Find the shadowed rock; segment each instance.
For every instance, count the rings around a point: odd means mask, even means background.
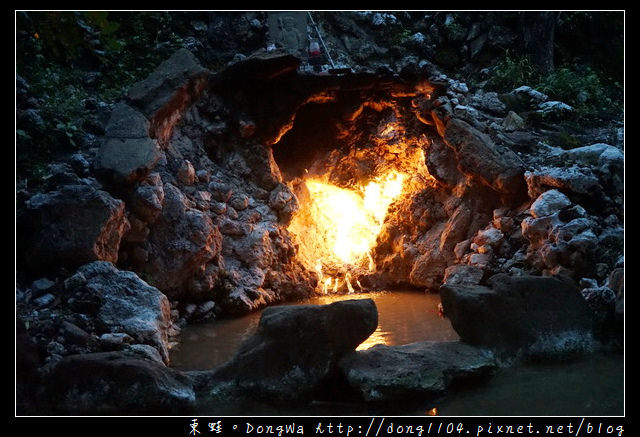
[[[206,391],[213,395],[222,386],[238,395],[274,401],[288,401],[307,398],[336,367],[339,360],[346,354],[352,351],[376,329],[378,317],[375,304],[370,298],[337,302],[327,305],[312,305],[269,307],[263,313],[256,333],[241,346],[237,354],[232,360],[204,376]]]
[[[168,414],[186,412],[195,402],[195,395],[192,388],[180,373],[154,361],[132,357],[120,352],[106,352],[70,356],[64,357],[46,380],[43,390],[44,395],[53,407],[55,413],[64,414],[134,415],[139,414]]]
[[[121,239],[130,226],[125,214],[125,205],[123,201],[114,198],[106,192],[87,185],[67,185],[48,193],[37,194],[30,199],[24,212],[19,220],[18,233],[20,240],[19,252],[23,252],[25,262],[33,268],[43,270],[56,267],[74,268],[82,264],[96,260],[117,262]]]
[[[421,342],[397,346],[377,345],[368,350],[354,352],[344,357],[340,362],[340,367],[352,387],[356,389],[366,401],[405,401],[418,396],[422,399],[441,394],[450,386],[473,379],[481,379],[490,375],[498,367],[491,352],[456,341],[454,342]]]
[[[512,352],[528,348],[544,354],[546,349],[555,352],[561,352],[562,347],[579,349],[590,342],[592,325],[592,314],[574,282],[566,277],[541,277],[531,276],[511,277],[505,274],[498,274],[489,279],[489,286],[444,284],[440,289],[440,293],[444,312],[451,321],[453,327],[464,342],[474,345]]]

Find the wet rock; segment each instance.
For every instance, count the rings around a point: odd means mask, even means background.
[[[157,349],[165,362],[169,363],[168,342],[168,330],[171,324],[170,313],[170,305],[167,297],[158,290],[140,279],[134,272],[120,271],[110,263],[104,262],[95,262],[82,266],[79,270],[87,279],[85,291],[87,297],[97,302],[96,322],[100,325],[102,332],[108,333],[117,330],[128,334],[138,342],[151,345]]]
[[[491,375],[497,368],[496,362],[491,352],[459,342],[421,342],[398,346],[377,345],[368,350],[352,352],[340,360],[340,367],[351,387],[355,388],[367,402],[381,402],[406,401],[412,398],[423,399],[440,395],[453,385],[468,384],[475,380],[484,379]]]
[[[136,358],[121,352],[105,352],[68,356],[62,359],[44,382],[43,389],[44,397],[55,413],[62,414],[94,414],[98,415],[119,414],[175,414],[184,413],[195,404],[195,393],[181,374],[154,361]]]
[[[49,268],[62,267],[73,268],[90,261],[101,260],[116,262],[121,239],[130,226],[125,216],[125,204],[120,200],[115,199],[106,192],[87,185],[62,186],[56,191],[34,195],[28,202],[18,224],[18,233],[21,243],[17,251],[23,255],[25,265],[42,272]]]
[[[522,161],[512,152],[505,149],[502,154],[489,137],[479,131],[463,121],[456,119],[451,119],[446,125],[445,141],[455,152],[460,170],[476,178],[498,192],[506,194],[516,194],[524,190],[523,169]]]
[[[273,401],[288,401],[307,398],[337,365],[344,355],[352,351],[374,331],[377,325],[377,312],[374,302],[369,299],[336,302],[328,305],[314,305],[269,307],[263,312],[256,333],[243,344],[232,360],[213,371],[208,384],[209,390],[214,391],[221,381],[232,385],[234,390],[246,396]],[[296,341],[290,342],[294,336]]]
[[[440,292],[444,312],[463,341],[472,345],[491,348],[511,354],[521,351],[535,350],[537,354],[544,354],[545,348],[556,355],[558,344],[570,349],[565,352],[575,352],[574,348],[579,350],[590,346],[592,334],[592,314],[574,282],[568,278],[527,276],[511,277],[505,274],[498,274],[489,279],[488,286],[442,285]]]

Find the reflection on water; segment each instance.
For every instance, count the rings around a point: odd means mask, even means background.
[[[307,405],[276,406],[264,403],[209,405],[203,405],[201,414],[254,416],[265,415],[343,415],[400,415],[423,416],[432,413],[436,407],[438,416],[595,416],[624,415],[624,356],[617,354],[593,354],[569,363],[526,365],[503,369],[487,383],[452,393],[446,397],[438,399],[427,399],[409,408],[402,405],[375,405],[360,403],[314,403]],[[350,295],[317,297],[302,303],[325,304],[340,300],[356,298],[373,298],[380,314],[378,328],[358,349],[365,349],[379,343],[390,345],[424,341],[450,341],[459,339],[448,321],[438,315],[439,296],[414,292],[385,292]],[[187,327],[183,331],[179,348],[172,351],[172,366],[183,370],[210,369],[230,359],[235,353],[240,343],[254,332],[259,322],[260,312],[240,318],[217,320]]]
[[[460,339],[451,326],[449,320],[440,316],[438,310],[440,299],[438,294],[429,294],[413,291],[395,291],[391,292],[365,293],[356,295],[324,296],[313,298],[308,302],[315,304],[325,304],[341,300],[358,298],[370,298],[374,300],[379,314],[378,326],[375,332],[356,349],[365,350],[377,344],[396,345],[405,344],[420,341],[451,341]]]
[[[378,328],[358,349],[367,349],[376,344],[396,345],[422,341],[451,341],[459,338],[452,328],[448,319],[440,317],[438,313],[439,295],[410,291],[396,291],[345,295],[331,295],[315,297],[301,304],[326,304],[341,300],[370,298],[375,301],[379,316]],[[240,343],[254,332],[259,322],[260,311],[240,318],[215,320],[199,324],[191,325],[183,329],[180,340],[180,345],[172,351],[171,361],[172,367],[183,370],[201,370],[210,369],[225,362],[234,355]]]

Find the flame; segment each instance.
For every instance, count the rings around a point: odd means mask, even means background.
[[[372,271],[376,268],[371,252],[384,222],[389,206],[402,193],[407,174],[396,171],[390,171],[363,186],[352,189],[343,188],[327,182],[322,178],[309,177],[304,182],[310,197],[299,213],[294,216],[289,229],[297,238],[299,246],[299,257],[318,274],[320,286],[324,294],[331,290],[337,292],[342,285],[346,286],[349,293],[355,293],[349,268]],[[342,280],[328,276],[325,272],[327,268],[347,270]],[[362,290],[360,283],[356,280],[357,285]]]
[[[326,160],[306,171],[303,180],[292,180],[292,190],[298,194],[299,206],[288,228],[294,238],[297,248],[297,257],[308,269],[316,272],[318,276],[318,288],[325,294],[332,291],[355,293],[354,281],[360,291],[364,291],[359,279],[362,274],[377,271],[373,252],[391,205],[409,193],[415,192],[435,183],[426,166],[424,151],[429,144],[426,136],[405,138],[405,128],[398,121],[379,126],[371,145],[360,149],[351,149],[342,155],[336,151],[326,156]],[[336,166],[346,164],[350,158],[355,166],[362,160],[368,163],[363,167],[375,169],[372,174],[366,175],[356,172],[361,178],[366,176],[367,182],[345,188],[329,182]]]

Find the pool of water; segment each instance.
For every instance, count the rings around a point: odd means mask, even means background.
[[[357,349],[365,349],[379,343],[390,345],[396,345],[422,341],[451,341],[459,338],[448,320],[438,314],[439,295],[410,291],[395,291],[344,295],[331,295],[315,297],[303,303],[308,304],[326,304],[341,300],[373,298],[378,310],[379,320],[377,330]],[[241,342],[251,335],[257,327],[261,313],[257,312],[243,317],[231,319],[220,319],[193,325],[184,328],[179,340],[180,344],[172,352],[171,359],[172,367],[182,370],[206,370],[221,364],[232,358]]]
[[[501,369],[495,376],[483,384],[454,392],[440,399],[426,399],[408,406],[398,405],[375,406],[358,403],[318,402],[302,406],[276,406],[257,403],[214,405],[203,406],[202,414],[255,416],[358,415],[398,415],[421,416],[436,407],[439,415],[454,416],[624,416],[624,355],[614,353],[595,353],[572,361],[552,364],[528,364]],[[302,303],[325,304],[340,300],[358,298],[373,298],[378,309],[379,321],[377,330],[358,349],[364,349],[379,343],[395,345],[421,341],[453,341],[459,338],[446,318],[438,314],[439,295],[408,291],[395,291],[349,295],[317,297]],[[189,326],[182,331],[179,347],[172,351],[172,367],[183,370],[209,370],[233,357],[240,343],[255,331],[260,317],[260,312],[235,319],[221,319]]]

